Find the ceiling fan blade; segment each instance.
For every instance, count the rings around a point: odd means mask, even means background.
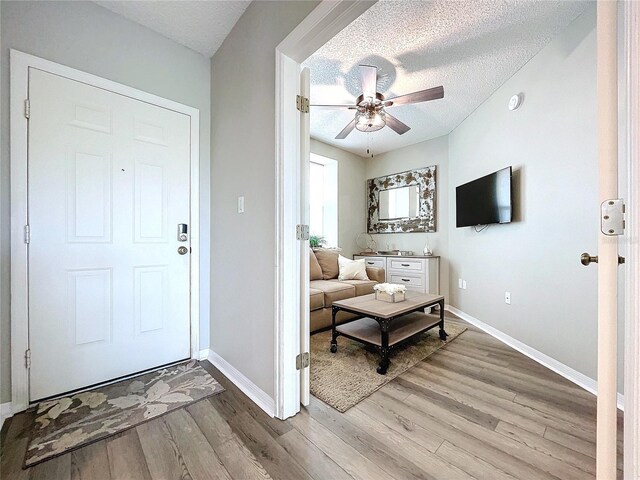
[[[384,103],[385,107],[407,104],[418,103],[443,98],[444,96],[444,91],[443,86],[439,86],[428,89],[419,91],[385,100]]]
[[[356,122],[355,118],[334,138],[337,139],[343,139],[345,138],[354,130]]]
[[[354,105],[341,104],[329,105],[315,105],[313,104],[309,106],[315,109],[355,109],[358,108]]]
[[[386,118],[386,125],[400,135],[402,135],[411,129],[410,127],[388,113],[385,112]]]
[[[364,98],[370,97],[375,99],[377,90],[377,67],[368,65],[359,65],[360,76],[361,80],[362,92]]]

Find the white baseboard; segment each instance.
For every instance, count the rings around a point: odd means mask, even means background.
[[[13,415],[12,408],[12,404],[11,402],[8,402],[0,404],[0,428],[1,428],[7,418],[9,418]]]
[[[206,351],[206,355],[203,359],[207,359],[235,385],[257,405],[271,417],[275,417],[275,403],[273,399],[234,367],[216,353],[209,349],[200,352],[201,356]]]
[[[197,360],[201,361],[206,360],[208,359],[209,353],[212,351],[209,349],[203,349],[198,352],[198,355]]]
[[[466,313],[450,305],[445,305],[445,309],[471,324],[482,330],[493,337],[560,375],[593,394],[597,396],[597,381],[583,374],[510,336]],[[617,405],[620,410],[624,411],[624,395],[618,393],[617,400]]]

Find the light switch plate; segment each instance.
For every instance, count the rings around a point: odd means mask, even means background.
[[[237,209],[238,213],[244,213],[245,209],[244,204],[244,196],[239,196],[237,200]]]
[[[467,284],[466,280],[463,280],[462,283],[462,287],[463,289],[467,289]]]
[[[459,278],[458,281],[458,285],[459,289],[462,289],[463,287],[463,280]]]
[[[505,292],[505,303],[510,305],[511,303],[511,293],[509,292]]]

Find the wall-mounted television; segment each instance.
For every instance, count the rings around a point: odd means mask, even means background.
[[[511,186],[512,172],[512,167],[510,166],[493,173],[456,187],[456,221],[457,227],[484,225],[499,223],[508,223],[512,221],[512,190]]]

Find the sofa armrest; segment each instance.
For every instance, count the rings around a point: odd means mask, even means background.
[[[381,267],[366,267],[366,272],[369,279],[377,282],[378,283],[384,283],[385,281],[385,269]]]

